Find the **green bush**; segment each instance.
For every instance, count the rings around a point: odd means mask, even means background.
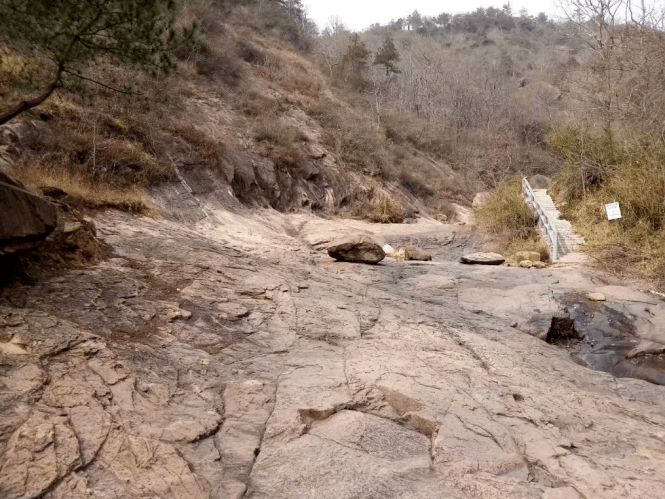
[[[475,210],[478,225],[490,233],[498,235],[503,235],[510,239],[527,239],[534,234],[537,221],[533,211],[527,206],[522,195],[521,178],[517,176],[510,180],[502,182],[493,192],[488,202]]]

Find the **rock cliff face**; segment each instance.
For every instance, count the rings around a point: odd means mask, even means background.
[[[50,234],[57,225],[57,209],[53,204],[41,198],[26,191],[22,185],[0,171],[0,256],[17,251],[31,248]]]
[[[559,275],[505,267],[467,266],[456,262],[462,253],[479,249],[464,228],[421,219],[417,224],[388,226],[319,219],[310,215],[283,215],[271,210],[224,210],[204,196],[194,197],[183,188],[161,192],[157,206],[178,198],[182,213],[155,220],[111,212],[97,217],[98,234],[113,250],[114,256],[101,264],[2,292],[0,302],[0,497],[7,498],[336,498],[661,498],[665,473],[665,399],[662,387],[633,379],[621,379],[577,365],[567,352],[514,328],[507,312],[479,291],[493,289],[500,296],[509,273],[527,289],[553,287]],[[436,261],[411,264],[387,259],[374,267],[333,261],[324,249],[349,231],[371,235],[381,244],[413,244],[430,252]]]

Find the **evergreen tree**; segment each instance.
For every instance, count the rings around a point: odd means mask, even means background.
[[[421,27],[423,23],[422,15],[416,10],[408,16],[406,20],[407,28],[409,30],[415,30]]]
[[[400,61],[400,55],[392,39],[390,38],[386,38],[383,44],[376,53],[373,65],[383,65],[386,70],[386,76],[388,76],[392,73],[397,74],[401,72],[400,70],[395,67],[395,64]]]
[[[42,103],[58,88],[80,91],[84,82],[91,81],[83,74],[87,64],[102,56],[108,57],[118,62],[138,67],[152,74],[167,73],[176,66],[172,53],[194,37],[195,25],[180,30],[175,27],[179,5],[173,0],[0,0],[0,32],[5,40],[24,53],[43,56],[52,62],[53,73],[49,82],[36,97],[26,100],[0,112],[0,126],[21,113]]]
[[[371,53],[366,47],[365,43],[361,41],[360,37],[357,33],[351,36],[346,52],[343,58],[344,74],[345,83],[350,82],[358,90],[364,89],[366,83],[364,78],[363,73],[367,65],[367,59]]]

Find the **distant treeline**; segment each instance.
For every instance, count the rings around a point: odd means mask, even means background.
[[[478,8],[473,12],[455,15],[447,13],[442,13],[437,16],[423,16],[417,10],[406,17],[391,21],[386,27],[396,30],[406,30],[413,31],[426,36],[435,36],[445,33],[462,33],[485,34],[493,30],[509,31],[516,28],[526,31],[532,31],[538,27],[551,22],[546,14],[542,12],[536,16],[529,15],[525,8],[515,16],[509,3],[504,5],[501,9],[493,7],[483,8]],[[370,29],[382,27],[376,23]]]

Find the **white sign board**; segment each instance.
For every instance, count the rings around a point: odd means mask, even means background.
[[[613,220],[622,218],[620,207],[618,202],[607,204],[605,205],[607,216],[608,216],[608,220]]]

